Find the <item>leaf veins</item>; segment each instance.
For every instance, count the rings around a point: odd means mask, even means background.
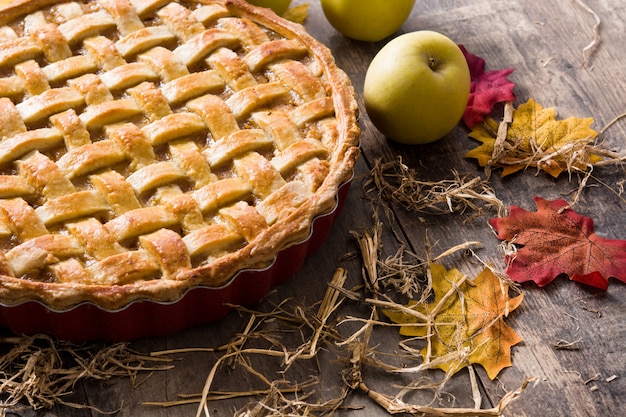
[[[531,98],[526,102],[513,111],[511,123],[505,128],[504,135],[499,135],[501,125],[491,118],[476,126],[468,135],[483,144],[466,153],[464,157],[477,159],[481,166],[503,168],[502,177],[530,167],[535,167],[557,177],[564,171],[570,172],[574,170],[585,171],[591,166],[599,162],[602,158],[593,143],[598,133],[590,127],[594,120],[593,118],[577,118],[573,117],[563,120],[556,120],[554,108],[545,109]]]
[[[564,200],[550,201],[535,196],[537,211],[531,212],[512,205],[509,216],[490,219],[490,224],[496,231],[499,239],[512,243],[517,248],[513,253],[506,255],[507,266],[506,273],[515,282],[533,281],[540,286],[546,285],[560,275],[565,274],[572,280],[605,290],[608,288],[608,277],[614,277],[626,283],[626,241],[601,238],[595,234],[593,220],[574,212]]]
[[[489,268],[485,268],[475,279],[470,280],[456,269],[448,270],[443,265],[431,263],[431,269],[434,298],[432,303],[411,302],[408,306],[422,315],[412,315],[402,312],[388,310],[383,312],[394,322],[402,324],[400,333],[407,336],[416,336],[425,338],[428,344],[420,351],[425,362],[437,359],[437,367],[447,372],[454,373],[471,363],[482,364],[490,379],[494,379],[502,369],[511,365],[510,348],[522,340],[513,329],[504,322],[504,318],[519,306],[523,298],[522,294],[513,298],[509,298],[509,286],[493,273]],[[465,361],[452,360],[448,361],[440,359],[450,357],[450,353],[466,351]],[[429,318],[425,323],[420,320],[420,316]]]

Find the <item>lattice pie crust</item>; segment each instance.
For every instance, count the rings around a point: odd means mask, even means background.
[[[35,299],[54,309],[64,309],[88,300],[106,309],[118,309],[137,299],[169,301],[178,299],[186,290],[200,285],[222,286],[239,270],[268,265],[279,251],[306,238],[315,217],[334,209],[338,186],[349,180],[358,154],[357,108],[349,79],[335,64],[329,51],[305,32],[304,28],[239,0],[176,2],[166,0],[18,1],[0,11],[0,302],[7,306]]]

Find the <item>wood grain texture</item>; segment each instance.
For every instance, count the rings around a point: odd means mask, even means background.
[[[601,20],[599,44],[583,67],[583,50],[593,39],[594,16],[575,0],[511,0],[504,2],[481,0],[418,0],[411,16],[399,33],[425,29],[440,31],[487,61],[487,69],[516,68],[510,78],[516,85],[517,105],[532,97],[545,107],[556,107],[558,117],[593,117],[598,131],[626,109],[626,3],[618,0],[589,0],[585,3]],[[577,417],[626,415],[626,285],[613,280],[607,292],[594,291],[560,278],[543,289],[524,284],[525,300],[507,321],[525,340],[513,349],[513,367],[503,371],[496,381],[492,381],[478,368],[484,406],[495,405],[506,391],[517,388],[525,377],[537,377],[520,399],[507,408],[505,415],[519,417]],[[438,143],[417,147],[401,146],[387,141],[370,123],[362,103],[362,87],[368,63],[385,42],[367,43],[350,40],[337,33],[325,20],[318,1],[310,1],[306,29],[333,50],[339,66],[348,73],[357,91],[361,113],[363,155],[357,167],[357,176],[344,209],[324,247],[310,257],[298,275],[280,287],[254,309],[268,310],[272,304],[290,297],[308,306],[319,302],[335,269],[341,266],[349,271],[348,289],[360,283],[361,265],[357,258],[343,256],[357,250],[351,231],[362,231],[374,225],[360,177],[366,174],[377,160],[390,161],[399,157],[425,179],[438,180],[450,177],[452,169],[477,175],[484,174],[474,161],[463,158],[464,153],[476,146],[462,126]],[[195,415],[195,404],[165,409],[141,405],[145,401],[177,400],[180,394],[199,393],[217,357],[215,353],[177,354],[173,370],[153,374],[134,389],[128,380],[86,383],[76,388],[75,400],[105,410],[121,409],[117,416],[179,417]],[[499,243],[483,217],[470,221],[463,215],[423,216],[394,207],[395,217],[385,226],[394,229],[397,235],[385,230],[384,253],[393,254],[399,245],[396,236],[417,253],[423,254],[425,232],[429,235],[436,253],[466,241],[481,241],[484,245],[478,253],[486,261],[502,265]],[[580,213],[594,218],[598,234],[611,238],[626,238],[625,202],[600,183],[614,186],[625,178],[622,168],[599,168],[575,209]],[[498,197],[507,204],[534,210],[533,195],[549,199],[568,198],[577,186],[576,178],[553,179],[532,170],[501,179],[497,172],[490,179]],[[217,324],[190,329],[172,337],[140,340],[130,345],[141,353],[167,349],[222,346],[246,326],[246,316],[234,312]],[[317,389],[322,400],[338,396],[345,352],[331,347],[322,351],[316,360],[297,364],[288,372],[302,382],[314,375],[322,379]],[[466,375],[452,381],[440,406],[473,406]],[[215,382],[214,390],[262,388],[257,379],[237,368]],[[345,403],[357,409],[336,413],[342,416],[383,416],[388,414],[357,391]],[[621,120],[599,138],[605,146],[623,153],[626,134],[626,120]],[[209,403],[213,416],[228,416],[251,400],[247,398]],[[392,394],[391,384],[404,383],[400,377],[374,373],[367,378],[372,387]],[[24,411],[22,416],[96,416],[96,412],[61,408],[44,412]],[[279,377],[280,361],[257,357],[253,365],[264,374]],[[381,349],[393,350],[399,339],[394,329],[377,332]],[[357,303],[347,303],[338,314],[362,316],[367,308]],[[557,350],[553,345],[559,341],[577,342],[578,350]],[[479,265],[461,265],[469,273],[479,271]],[[429,401],[429,397],[417,397],[415,401]]]

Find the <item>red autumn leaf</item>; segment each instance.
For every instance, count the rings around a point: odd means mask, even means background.
[[[471,81],[470,94],[468,102],[463,118],[464,123],[470,128],[483,121],[486,116],[491,112],[495,104],[499,102],[512,101],[516,98],[513,91],[515,85],[506,78],[515,70],[511,68],[502,70],[496,70],[485,72],[485,60],[468,52],[463,45],[459,45],[467,61],[470,71]]]
[[[536,197],[537,212],[530,212],[515,206],[511,206],[509,216],[490,219],[489,223],[496,231],[499,239],[508,241],[517,247],[515,253],[506,256],[507,267],[506,272],[511,279],[517,282],[533,281],[540,286],[546,285],[560,275],[565,274],[572,280],[605,290],[608,286],[608,277],[614,277],[626,283],[626,241],[606,239],[595,234],[592,219],[581,215],[572,210],[564,200],[551,201]]]

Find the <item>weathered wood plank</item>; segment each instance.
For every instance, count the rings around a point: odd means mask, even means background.
[[[582,50],[593,38],[594,17],[576,0],[541,2],[530,0],[493,1],[443,0],[432,2],[417,1],[414,11],[400,32],[427,29],[443,32],[487,61],[487,69],[516,68],[510,79],[516,83],[517,105],[531,97],[546,107],[556,107],[559,117],[595,117],[597,131],[626,110],[626,57],[622,51],[626,41],[626,6],[617,0],[590,0],[586,3],[601,18],[600,45],[582,68]],[[504,371],[496,381],[490,381],[478,366],[484,406],[495,405],[506,391],[517,388],[524,377],[538,378],[504,414],[512,416],[573,416],[620,415],[626,413],[626,352],[626,285],[613,281],[606,293],[590,290],[561,278],[543,290],[531,285],[522,286],[526,299],[507,321],[525,340],[513,349],[513,367]],[[372,127],[362,103],[362,87],[368,63],[385,42],[367,43],[349,40],[336,33],[324,18],[318,2],[309,2],[308,30],[334,51],[339,65],[349,74],[360,96],[363,159],[359,162],[357,176],[366,175],[378,158],[388,162],[402,156],[402,161],[429,180],[449,179],[452,169],[477,175],[484,175],[475,162],[462,156],[477,144],[468,139],[466,129],[460,126],[447,138],[435,144],[416,147],[402,146],[389,142]],[[200,393],[218,355],[211,353],[175,354],[174,370],[156,373],[132,390],[128,380],[84,383],[75,398],[107,411],[123,405],[119,415],[180,417],[195,415],[196,404],[165,409],[142,406],[143,401],[176,400],[181,395]],[[310,306],[320,301],[336,267],[345,267],[349,274],[347,289],[361,284],[361,265],[358,258],[343,256],[358,251],[350,231],[361,232],[373,226],[372,212],[358,177],[326,244],[311,257],[300,273],[253,308],[266,311],[287,297]],[[395,208],[394,224],[386,224],[383,245],[384,256],[392,255],[403,242],[423,256],[425,232],[429,235],[436,253],[469,240],[481,241],[484,247],[477,252],[484,260],[503,267],[499,244],[483,216],[470,221],[464,215],[425,216]],[[534,210],[533,195],[549,198],[570,198],[577,185],[576,178],[555,180],[532,171],[502,179],[496,171],[490,181],[502,201]],[[249,316],[235,312],[216,324],[191,329],[171,337],[146,339],[132,343],[133,348],[146,353],[168,349],[223,346],[244,329]],[[610,238],[626,237],[625,201],[592,179],[593,186],[585,190],[575,210],[594,218],[598,233]],[[313,374],[322,379],[317,389],[321,399],[337,398],[342,385],[341,372],[345,367],[346,350],[327,347],[315,361],[296,364],[288,376],[303,383]],[[225,390],[263,387],[259,380],[239,367],[220,374],[212,388]],[[440,406],[473,406],[466,373],[452,380]],[[380,416],[387,414],[361,393],[353,393],[344,404],[360,408],[356,411],[341,411],[337,415]],[[395,393],[393,385],[410,381],[370,370],[366,382],[381,392]],[[608,147],[623,151],[626,123],[622,119],[601,138]],[[209,403],[213,416],[227,416],[249,403],[249,398]],[[380,350],[393,352],[400,339],[395,328],[382,329],[376,335]],[[601,182],[614,186],[625,177],[620,168],[601,168],[594,173]],[[279,378],[280,362],[256,357],[253,364],[259,372]],[[481,267],[454,256],[444,262],[472,274]],[[339,314],[363,316],[370,310],[365,305],[347,302]],[[94,412],[59,409],[44,415],[99,415]],[[557,349],[553,346],[560,341],[573,342],[576,350]],[[413,400],[424,404],[430,397],[418,394]],[[344,330],[347,334],[358,325],[346,324]]]

